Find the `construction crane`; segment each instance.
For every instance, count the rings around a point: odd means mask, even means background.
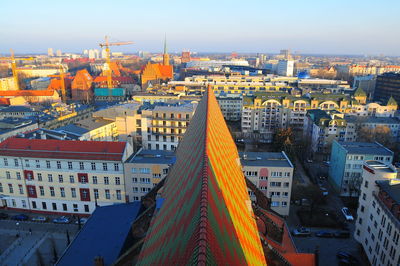
[[[111,98],[112,94],[112,90],[113,86],[112,81],[111,59],[110,52],[110,46],[117,46],[133,44],[134,43],[130,41],[124,42],[114,42],[110,43],[108,39],[108,36],[105,36],[105,43],[101,43],[98,45],[102,48],[105,48],[106,54],[106,65],[104,71],[106,73],[107,79],[107,86],[109,89],[109,95]]]
[[[13,73],[14,82],[14,86],[16,90],[20,90],[19,82],[17,72],[16,60],[31,60],[35,59],[31,57],[27,58],[15,58],[14,56],[14,52],[11,48],[10,50],[11,56],[9,57],[0,57],[0,60],[9,60],[11,61],[12,75]]]

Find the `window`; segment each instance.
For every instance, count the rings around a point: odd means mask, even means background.
[[[279,202],[277,201],[272,201],[271,203],[271,207],[279,207]]]
[[[98,189],[94,189],[93,192],[94,190],[94,195],[95,199],[99,199],[99,193]]]
[[[141,174],[149,174],[150,172],[150,168],[140,168],[139,171]]]
[[[98,183],[97,176],[93,176],[92,178],[92,182],[93,184],[97,184]]]
[[[48,182],[53,182],[53,179],[52,174],[48,174]]]
[[[368,188],[368,181],[366,180],[364,184],[365,188]]]
[[[132,179],[132,183],[137,183],[138,182],[138,178],[134,177]]]
[[[284,182],[284,187],[289,187],[289,182]]]
[[[50,187],[50,194],[53,198],[55,195],[54,187]]]
[[[57,204],[56,203],[52,203],[52,208],[53,210],[57,210]]]
[[[63,183],[63,175],[58,175],[59,183]]]
[[[65,190],[62,186],[60,189],[60,193],[61,197],[65,197]]]
[[[12,184],[8,184],[9,189],[9,193],[13,193],[13,188]]]
[[[80,170],[84,170],[84,163],[83,162],[79,162],[79,164]]]
[[[42,181],[42,174],[41,173],[37,173],[37,177],[38,181]]]
[[[92,170],[96,170],[96,163],[94,162],[91,163],[91,168]]]
[[[89,183],[88,182],[88,175],[83,173],[78,173],[78,182],[82,183],[83,184]]]
[[[15,166],[19,166],[19,162],[18,159],[14,159],[14,164]]]
[[[105,192],[105,197],[106,199],[110,199],[110,190],[106,189]]]
[[[116,196],[117,200],[121,200],[121,190],[116,190]]]
[[[89,212],[89,206],[85,204],[84,206],[84,210],[85,212]]]
[[[46,166],[47,168],[51,168],[51,166],[50,161],[46,161]]]
[[[75,176],[71,175],[69,176],[70,182],[70,183],[74,183],[75,181],[74,182],[74,177]]]
[[[21,176],[20,172],[17,172],[16,174],[17,180],[21,180]]]
[[[362,218],[359,218],[359,223],[361,226],[362,222]]]
[[[3,158],[4,164],[6,166],[8,166],[8,159],[7,158]]]
[[[72,162],[68,162],[68,169],[71,170],[73,169],[73,165]]]
[[[39,160],[35,160],[36,168],[40,168],[40,161]]]
[[[166,174],[168,174],[168,170],[170,169],[166,168],[164,170],[163,168],[163,172],[164,176]]]
[[[114,163],[114,171],[119,171],[119,164],[118,163]]]
[[[78,212],[78,204],[73,204],[73,208],[74,212]]]
[[[76,189],[75,188],[71,188],[71,194],[72,198],[76,198]]]
[[[67,206],[68,205],[64,203],[62,204],[63,208],[63,211],[68,211]]]
[[[9,171],[6,171],[6,177],[7,179],[11,179],[11,175]]]
[[[0,185],[0,192],[3,192],[3,187],[1,182]]]
[[[363,212],[364,212],[365,208],[365,207],[361,205],[361,207],[360,211]]]
[[[42,209],[45,209],[46,211],[47,207],[46,202],[42,202]]]
[[[45,195],[44,188],[43,186],[39,186],[40,196],[44,196]]]
[[[107,163],[103,163],[103,171],[107,171],[108,170]]]
[[[139,192],[139,191],[138,187],[133,187],[133,192],[135,193]]]
[[[37,208],[37,206],[35,201],[32,201],[32,208],[35,209]]]
[[[140,182],[143,183],[150,184],[150,180],[151,182],[150,178],[140,178]]]
[[[61,169],[61,162],[59,161],[56,162],[57,166],[57,169]]]
[[[89,189],[80,188],[80,191],[81,201],[90,201],[90,193]]]
[[[21,194],[25,193],[23,191],[23,186],[22,185],[18,185],[19,189],[19,193]]]
[[[282,203],[282,207],[287,207],[287,202],[286,201],[282,201],[281,205]]]
[[[116,185],[120,185],[120,177],[115,177],[115,183]]]
[[[104,184],[108,185],[109,183],[109,177],[104,177]]]

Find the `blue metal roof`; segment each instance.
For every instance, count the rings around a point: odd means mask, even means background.
[[[69,265],[79,266],[94,265],[94,257],[101,255],[104,259],[105,265],[112,265],[118,258],[127,237],[130,232],[132,224],[138,215],[142,203],[137,201],[131,203],[111,205],[109,206],[97,207],[93,214],[59,260],[57,265],[62,266],[71,266]]]

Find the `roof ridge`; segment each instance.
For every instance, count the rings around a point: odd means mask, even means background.
[[[209,97],[209,93],[212,87],[209,85],[205,92],[207,97],[205,124],[204,148],[203,161],[203,168],[201,184],[200,201],[200,221],[198,231],[199,229],[199,243],[198,260],[198,265],[207,265],[207,253],[208,221],[208,175],[208,169],[209,165],[208,158],[208,144],[207,146],[208,136],[209,132],[208,131],[209,124],[208,123]]]

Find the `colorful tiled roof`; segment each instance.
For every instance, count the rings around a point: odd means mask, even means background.
[[[21,157],[44,158],[74,159],[87,160],[100,160],[121,161],[125,150],[125,142],[81,141],[59,140],[26,139],[22,138],[10,138],[0,143],[0,155],[4,156]]]
[[[223,265],[266,265],[264,254],[245,181],[240,165],[240,161],[237,150],[211,88],[208,89],[199,105],[188,129],[182,141],[178,147],[176,163],[171,170],[164,185],[162,196],[165,200],[162,206],[153,218],[138,260],[138,265],[191,265],[195,264],[202,265],[216,264]]]

